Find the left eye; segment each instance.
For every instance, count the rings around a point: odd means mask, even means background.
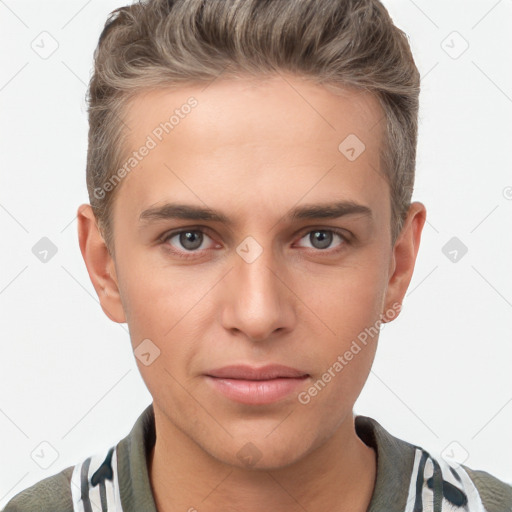
[[[324,250],[330,246],[332,242],[334,237],[338,237],[342,242],[346,242],[345,237],[335,231],[331,230],[321,229],[310,231],[304,236],[300,239],[307,239],[312,244],[314,249]]]

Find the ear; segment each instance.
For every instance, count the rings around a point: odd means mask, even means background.
[[[88,204],[83,204],[79,206],[77,213],[79,245],[89,276],[97,294],[102,308],[105,314],[113,321],[118,323],[122,323],[126,322],[126,316],[121,301],[115,269],[114,260],[110,254],[98,227],[96,219],[91,206]]]
[[[409,208],[408,213],[401,231],[394,245],[390,264],[389,279],[385,299],[385,307],[382,320],[385,324],[398,316],[406,292],[411,280],[420,244],[421,234],[426,218],[426,208],[421,202],[412,202]],[[386,318],[386,312],[394,312],[392,317]]]

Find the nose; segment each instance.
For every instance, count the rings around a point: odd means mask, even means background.
[[[256,259],[244,258],[237,253],[233,254],[234,267],[226,277],[225,293],[223,302],[222,321],[224,328],[233,331],[242,333],[252,341],[264,341],[269,339],[277,332],[283,333],[292,329],[295,318],[293,300],[293,294],[287,286],[287,273],[273,255],[271,249],[264,249]]]

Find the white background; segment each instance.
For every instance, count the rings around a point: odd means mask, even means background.
[[[512,484],[512,387],[511,383],[512,339],[512,236],[512,73],[510,64],[512,1],[487,0],[389,0],[385,2],[396,24],[408,33],[422,80],[417,180],[414,198],[426,204],[428,216],[415,272],[400,318],[383,329],[373,370],[355,408],[357,413],[375,417],[391,434],[439,454],[452,442],[455,457],[469,456],[464,463],[474,469],[482,469]],[[0,0],[0,145],[0,218],[1,240],[0,292],[1,335],[0,386],[0,507],[24,488],[124,438],[151,398],[137,370],[126,326],[113,323],[102,313],[79,250],[75,217],[78,204],[88,201],[85,180],[87,129],[85,94],[92,64],[92,54],[108,13],[126,2],[109,0],[38,1]],[[30,47],[43,30],[58,42],[58,49],[45,60]],[[43,237],[48,237],[59,250],[49,262],[41,263],[31,249]],[[468,253],[453,263],[441,250],[454,235],[468,248]],[[59,456],[46,470],[39,467],[30,455],[43,449],[49,462],[52,450],[40,442],[51,443]]]

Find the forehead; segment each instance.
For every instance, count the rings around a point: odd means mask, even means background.
[[[283,74],[269,78],[220,78],[204,84],[193,83],[172,89],[147,90],[134,96],[127,106],[125,120],[129,128],[128,139],[129,146],[135,146],[144,137],[172,118],[172,133],[175,137],[184,131],[183,125],[196,134],[204,143],[216,141],[218,134],[224,139],[244,138],[243,143],[250,143],[244,137],[253,134],[253,140],[269,138],[277,132],[280,143],[296,141],[297,135],[307,135],[307,139],[316,144],[330,132],[335,140],[352,130],[365,140],[379,138],[383,124],[383,111],[376,97],[369,92],[346,86],[320,85],[308,80],[291,75]],[[191,102],[195,104],[192,108],[188,106]],[[217,129],[212,131],[212,123]]]
[[[239,206],[250,196],[258,193],[271,204],[275,193],[288,192],[291,201],[296,202],[307,192],[309,201],[329,190],[338,190],[341,198],[368,202],[387,185],[380,169],[380,152],[383,139],[383,112],[377,99],[369,93],[349,88],[337,89],[324,87],[290,75],[281,75],[268,79],[218,79],[208,84],[193,84],[173,90],[165,89],[149,91],[138,95],[128,105],[125,121],[129,128],[126,139],[127,157],[145,146],[150,147],[123,179],[121,190],[116,191],[140,211],[150,205],[178,193],[197,203],[203,199],[225,201],[230,197],[240,197]]]

